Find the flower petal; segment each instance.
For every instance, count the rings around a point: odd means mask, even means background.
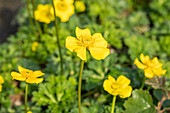
[[[95,59],[99,60],[104,59],[110,54],[110,50],[106,48],[105,48],[91,47],[91,46],[87,49],[89,49],[91,54]]]
[[[20,66],[18,66],[18,70],[22,75],[22,73],[26,73],[31,71],[33,70],[26,69]]]
[[[29,83],[36,83],[37,84],[42,82],[43,80],[43,78],[36,78],[28,77],[30,78],[26,79],[26,82]]]
[[[126,86],[128,87],[123,88],[121,92],[122,93],[118,95],[122,98],[126,98],[131,96],[132,91],[132,87],[130,86]]]
[[[136,58],[134,64],[136,64],[139,69],[143,69],[147,68],[147,66],[141,63],[138,59],[139,58]]]
[[[153,68],[152,70],[155,75],[160,76],[165,74],[166,72],[166,70],[164,70],[160,67],[161,68]]]
[[[110,74],[108,77],[108,80],[112,83],[116,81],[115,78],[113,78]]]
[[[0,76],[0,84],[3,84],[4,82],[4,80],[2,76]]]
[[[149,68],[148,68],[144,70],[144,73],[145,77],[149,78],[153,78],[155,75],[151,69]]]
[[[141,59],[142,63],[146,64],[147,63],[150,61],[149,58],[148,54],[147,56],[144,56],[143,52],[140,56],[140,61]]]
[[[26,79],[26,77],[19,73],[15,72],[11,72],[11,76],[14,77],[12,78],[20,81],[25,81]]]
[[[68,4],[73,4],[74,2],[74,0],[66,0],[64,1]]]
[[[101,33],[95,33],[92,37],[93,42],[92,42],[91,46],[96,47],[101,47],[106,48],[107,46],[107,41],[102,37]]]
[[[91,33],[89,29],[88,28],[84,29],[80,29],[79,27],[76,27],[76,35],[79,40],[82,40],[82,38],[90,38],[91,37]]]
[[[68,36],[66,39],[66,45],[65,45],[67,49],[69,49],[72,53],[75,49],[80,47],[80,41],[75,38],[76,37]]]
[[[117,95],[119,94],[115,91],[114,90],[111,86],[112,85],[112,81],[108,80],[105,80],[103,84],[104,90],[113,95]]]
[[[2,85],[0,83],[0,93],[2,90]]]
[[[164,64],[160,63],[157,57],[154,57],[152,60],[152,65],[156,68],[162,67],[163,65]]]
[[[42,72],[38,70],[39,71],[34,71],[32,75],[30,76],[32,77],[36,77],[34,78],[39,77],[45,75],[45,73],[42,73]]]
[[[81,58],[81,60],[87,61],[86,54],[86,47],[82,46],[79,46],[79,48],[77,48],[74,50],[77,54],[77,56]]]
[[[126,78],[124,75],[120,75],[117,79],[117,81],[116,82],[121,85],[122,89],[123,88],[127,87],[130,83],[131,82],[130,79]]]

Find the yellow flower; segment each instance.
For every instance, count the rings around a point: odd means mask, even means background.
[[[12,78],[20,81],[26,81],[28,83],[36,83],[37,84],[42,82],[43,80],[43,78],[37,78],[43,75],[45,75],[45,74],[38,70],[37,71],[33,71],[28,69],[26,69],[20,66],[18,66],[19,73],[15,72],[11,72],[11,76],[14,77]]]
[[[164,75],[166,72],[167,71],[162,69],[163,64],[159,62],[158,58],[156,57],[155,57],[151,60],[150,61],[149,56],[144,56],[142,53],[140,56],[141,63],[138,59],[139,58],[136,58],[134,64],[136,64],[139,69],[143,69],[144,71],[144,73],[145,77],[150,78],[152,78],[157,75],[158,76]]]
[[[77,12],[84,12],[86,8],[84,2],[80,1],[75,1],[75,7]]]
[[[33,113],[30,111],[26,112],[29,113]]]
[[[56,17],[57,15],[61,20],[61,22],[65,22],[68,21],[70,16],[74,14],[74,5],[73,4],[74,0],[54,0],[54,4],[56,13]]]
[[[76,52],[78,57],[80,57],[82,60],[87,61],[86,54],[86,48],[88,48],[91,54],[95,59],[99,60],[104,59],[110,54],[110,50],[107,47],[107,43],[105,39],[104,39],[100,33],[96,33],[91,36],[91,33],[89,29],[88,28],[84,29],[79,29],[81,28],[76,27],[76,34],[77,38],[70,36],[69,35],[66,39],[66,45],[65,45],[67,49],[68,49],[72,52]]]
[[[33,42],[32,47],[32,51],[36,51],[37,46],[38,48],[39,43],[37,42]]]
[[[104,90],[111,94],[115,96],[119,95],[121,98],[126,98],[131,96],[132,91],[132,87],[130,85],[129,87],[130,81],[130,80],[124,76],[122,75],[120,75],[117,79],[116,81],[112,76],[109,75],[107,80],[105,80],[103,84]]]
[[[48,24],[52,21],[54,20],[54,16],[53,7],[49,4],[44,5],[40,4],[39,4],[36,11],[34,12],[35,16],[35,19],[39,21],[39,22],[43,22]]]
[[[2,90],[2,85],[4,82],[4,80],[2,76],[0,76],[0,93]]]

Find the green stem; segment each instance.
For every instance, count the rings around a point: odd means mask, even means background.
[[[79,76],[78,90],[78,101],[79,109],[79,113],[81,113],[81,88],[82,74],[84,65],[84,61],[82,59],[81,64]]]
[[[54,9],[54,13],[55,17],[54,15],[55,19],[55,23],[56,33],[57,40],[59,51],[60,61],[61,63],[60,62],[61,66],[61,75],[63,75],[63,61],[62,56],[60,43],[59,39],[58,28],[57,18],[55,14],[56,14],[54,3],[54,2],[55,1],[51,0],[52,1],[53,11]]]
[[[31,0],[33,8],[33,14],[35,23],[37,28],[40,35],[41,37],[42,35],[42,31],[40,25],[35,19],[35,14],[34,13],[36,9],[35,5],[35,1],[33,0]]]
[[[113,97],[112,108],[111,113],[114,113],[115,102],[116,100],[116,96]]]
[[[147,77],[144,77],[141,87],[142,90],[144,87],[145,82],[146,78]]]
[[[103,27],[104,27],[106,19],[106,15],[107,11],[108,0],[105,0],[105,8],[104,12],[103,21],[102,23]]]
[[[33,23],[30,10],[29,5],[29,0],[26,1],[27,5],[26,3],[27,7],[28,17],[31,29],[32,29],[32,31],[35,35],[36,36],[37,36],[36,31],[34,27],[34,23]]]
[[[44,23],[44,33],[47,33],[48,25],[49,24]]]
[[[26,82],[25,93],[25,113],[27,113],[27,96],[28,88],[28,84]]]
[[[147,91],[149,91],[151,87],[151,85],[149,85],[147,89]]]

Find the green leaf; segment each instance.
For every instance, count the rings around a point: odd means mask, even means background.
[[[125,109],[126,109],[124,113],[156,113],[155,108],[153,104],[153,101],[151,96],[148,91],[144,91],[140,89],[141,90],[135,89],[137,90],[134,90],[131,98],[130,98],[126,101],[125,101],[124,105]]]

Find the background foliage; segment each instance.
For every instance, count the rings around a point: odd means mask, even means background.
[[[0,105],[0,111],[3,113],[17,113],[24,110],[24,91],[25,83],[16,81],[11,79],[10,72],[17,69],[18,65],[34,70],[41,69],[46,74],[44,77],[44,82],[38,85],[33,84],[29,85],[29,109],[34,113],[47,113],[51,112],[56,113],[78,113],[77,92],[77,83],[80,63],[80,59],[76,55],[65,48],[65,40],[68,35],[75,36],[75,28],[78,26],[82,28],[89,28],[92,33],[102,33],[104,37],[108,42],[111,53],[105,60],[97,61],[88,54],[88,60],[85,64],[83,75],[82,92],[83,101],[82,104],[82,113],[109,113],[111,109],[112,96],[103,90],[102,84],[109,74],[115,77],[117,77],[122,74],[131,79],[131,84],[134,90],[132,96],[128,99],[122,99],[118,98],[116,102],[116,113],[136,113],[136,109],[135,106],[140,106],[138,110],[141,110],[137,113],[155,113],[155,108],[160,100],[162,96],[161,92],[155,89],[151,89],[150,92],[135,89],[140,87],[144,76],[142,71],[136,68],[133,63],[136,57],[143,53],[150,56],[152,58],[157,56],[164,65],[163,68],[167,70],[165,77],[166,81],[166,89],[169,89],[170,81],[170,4],[170,0],[108,0],[108,3],[105,3],[105,0],[82,0],[86,6],[86,11],[82,13],[76,13],[65,23],[59,23],[59,33],[64,61],[64,76],[60,76],[59,55],[57,45],[57,40],[55,36],[55,30],[53,22],[49,24],[47,32],[44,32],[42,37],[37,39],[31,32],[28,22],[28,15],[25,7],[21,8],[14,22],[18,23],[20,26],[17,33],[8,37],[8,41],[0,45],[0,75],[2,75],[5,80],[2,91],[0,94],[1,98]],[[32,45],[35,41],[39,43],[35,51],[32,51]],[[51,3],[45,0],[40,0],[35,3],[40,4]],[[163,103],[163,108],[169,107],[169,99]],[[43,30],[43,23],[40,24]],[[27,1],[23,0],[23,4]],[[146,84],[144,88],[148,88]],[[147,105],[148,108],[144,110]],[[164,112],[167,113],[166,109]]]

